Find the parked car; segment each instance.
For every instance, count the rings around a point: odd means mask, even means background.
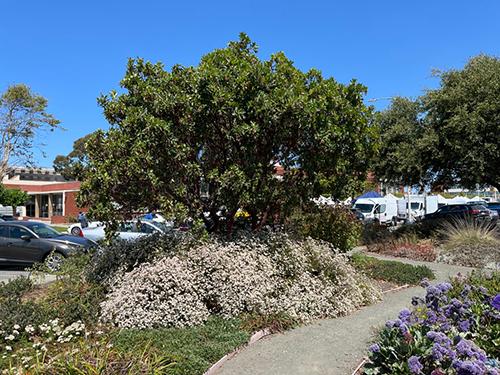
[[[81,223],[75,223],[71,225],[70,225],[68,229],[68,233],[73,234],[71,235],[79,236],[81,231],[82,227]],[[89,222],[87,228],[93,228],[98,227],[104,225],[100,222]]]
[[[2,215],[1,217],[2,221],[17,221],[17,219],[12,215]]]
[[[365,219],[363,213],[358,210],[354,208],[351,208],[351,212],[355,215],[356,219],[360,220],[361,221],[365,221]]]
[[[491,210],[496,211],[500,216],[500,202],[490,202],[488,203],[487,203],[486,207]]]
[[[89,239],[60,233],[48,225],[40,222],[9,222],[5,221],[0,223],[0,263],[6,265],[29,265],[39,262],[45,262],[48,267],[52,270],[57,270],[65,258],[73,254],[80,252],[87,252],[90,248],[98,246],[95,242]]]
[[[500,216],[497,210],[488,209],[490,213],[490,217],[492,224],[497,224]]]
[[[491,222],[492,220],[489,209],[482,205],[474,204],[456,204],[440,207],[436,212],[425,215],[423,219],[425,221],[435,220],[434,221],[448,220],[448,221],[460,219],[471,219],[476,220],[482,222]]]
[[[120,224],[116,234],[117,238],[127,240],[135,239],[154,233],[165,233],[173,229],[163,223],[151,221],[139,221],[127,221]],[[105,225],[95,227],[91,227],[80,229],[79,235],[94,241],[99,241],[105,239]]]
[[[149,214],[142,215],[137,218],[138,219],[142,221],[151,221],[160,223],[164,223],[169,226],[173,226],[173,222],[168,220],[160,213],[147,213]]]

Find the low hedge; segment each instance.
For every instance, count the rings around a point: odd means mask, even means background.
[[[426,266],[416,266],[396,261],[382,260],[359,253],[357,253],[352,256],[351,261],[355,268],[363,272],[373,279],[396,283],[401,285],[406,284],[415,285],[419,284],[421,280],[425,278],[434,280],[435,276],[432,270]]]

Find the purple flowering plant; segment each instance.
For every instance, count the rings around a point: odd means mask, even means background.
[[[500,272],[494,272],[488,275],[475,272],[466,278],[461,276],[452,279],[450,283],[444,283],[433,285],[424,282],[422,286],[426,289],[425,297],[413,297],[412,302],[412,309],[403,309],[396,319],[388,321],[379,334],[377,342],[370,347],[369,362],[365,365],[364,373],[368,375],[383,374],[421,374],[446,375],[450,374],[465,375],[500,375],[500,311],[497,307],[500,302]]]

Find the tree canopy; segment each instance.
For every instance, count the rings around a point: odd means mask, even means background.
[[[432,157],[432,171],[435,176],[436,183],[446,185],[459,184],[465,187],[474,188],[476,184],[493,186],[500,190],[500,59],[492,56],[480,55],[471,59],[462,70],[451,70],[440,73],[441,84],[438,89],[429,91],[422,99],[427,120],[430,127],[438,136],[438,142]]]
[[[4,206],[11,206],[15,209],[16,207],[25,205],[29,198],[29,195],[23,191],[18,189],[8,189],[2,184],[0,184],[0,204]]]
[[[203,56],[197,67],[174,66],[167,72],[161,63],[152,64],[141,59],[129,60],[125,76],[120,84],[127,92],[119,95],[114,91],[98,99],[111,126],[109,130],[95,132],[88,143],[89,166],[79,199],[81,204],[89,206],[91,214],[98,220],[113,220],[118,212],[121,216],[142,209],[170,209],[181,206],[192,217],[205,217],[202,213],[207,211],[215,223],[219,208],[225,207],[225,215],[230,226],[235,213],[240,207],[249,213],[255,226],[262,225],[269,217],[320,193],[328,193],[340,198],[355,193],[365,179],[369,161],[376,146],[377,133],[371,122],[372,110],[363,104],[366,88],[354,80],[347,84],[338,83],[332,78],[324,78],[318,70],[302,72],[281,52],[272,55],[269,60],[261,60],[257,55],[257,46],[243,33],[240,39]],[[275,175],[276,163],[284,168],[284,176]]]
[[[10,164],[29,165],[33,165],[33,149],[43,145],[40,143],[36,143],[36,139],[40,132],[48,130],[51,131],[59,127],[59,121],[52,115],[46,112],[48,101],[43,97],[33,93],[29,87],[23,84],[16,84],[8,87],[6,91],[0,95],[0,175],[4,176],[8,170]]]
[[[381,138],[380,142],[381,146],[379,152],[374,160],[374,171],[377,177],[393,184],[398,184],[423,187],[430,179],[430,160],[433,156],[437,143],[437,138],[435,133],[427,124],[424,117],[422,117],[423,109],[421,101],[396,96],[387,110],[377,114],[376,120],[380,128]]]
[[[68,180],[75,180],[82,181],[88,162],[86,144],[91,138],[92,134],[89,134],[76,140],[73,145],[73,150],[67,155],[57,155],[53,162],[54,169]]]
[[[379,177],[386,178],[392,182],[423,186],[428,185],[440,189],[458,185],[468,188],[488,185],[500,188],[500,59],[484,55],[480,55],[471,59],[462,70],[451,70],[438,73],[440,84],[438,88],[427,92],[416,100],[396,97],[389,108],[378,115],[377,120],[381,130],[381,141],[380,154],[375,160],[374,169]]]

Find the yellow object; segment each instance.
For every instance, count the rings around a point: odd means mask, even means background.
[[[247,211],[240,209],[238,209],[234,217],[237,218],[246,218],[250,217],[250,215]]]

